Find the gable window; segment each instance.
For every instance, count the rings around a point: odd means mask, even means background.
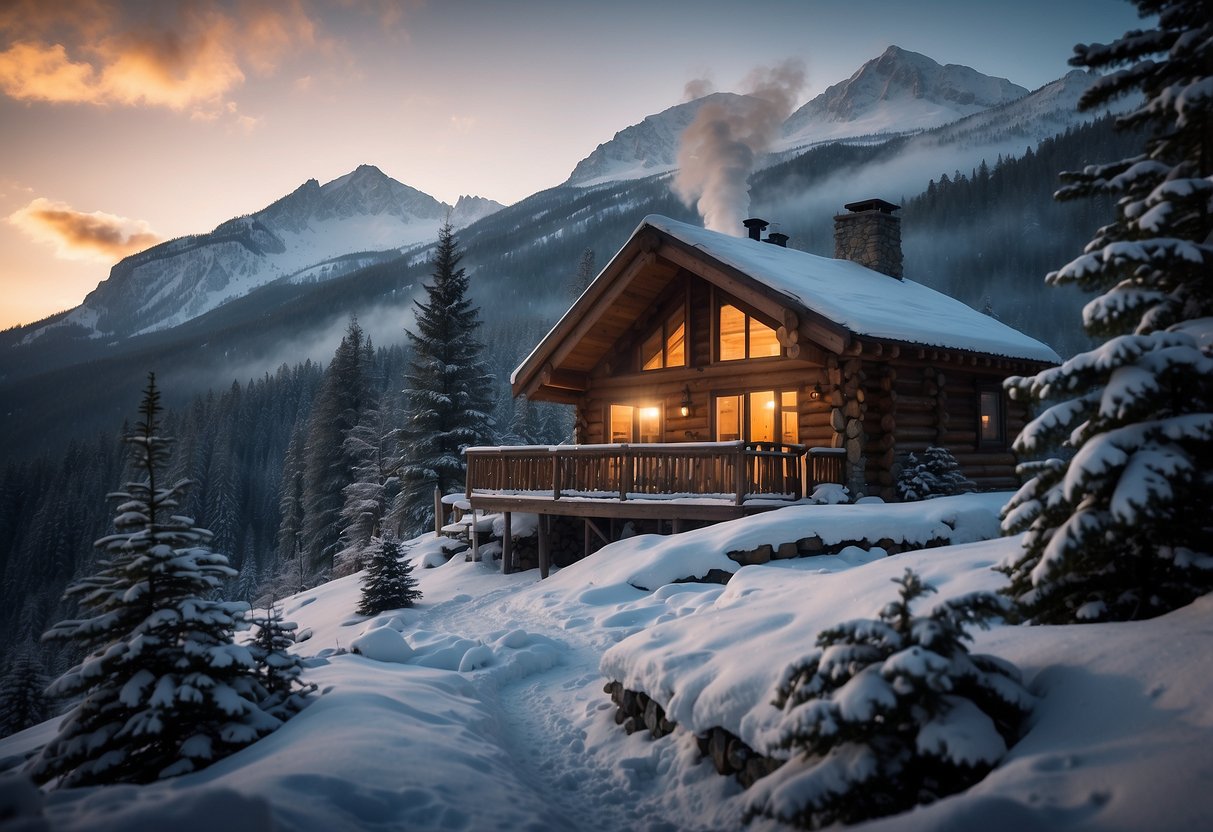
[[[617,444],[634,442],[647,443],[660,442],[662,437],[661,408],[657,406],[639,406],[612,404],[609,409],[610,441]]]
[[[717,360],[724,361],[763,357],[779,356],[781,352],[775,329],[766,325],[752,315],[738,307],[727,303],[723,303],[718,306],[717,325]]]
[[[686,317],[684,305],[679,305],[670,316],[645,339],[641,347],[641,366],[644,371],[674,367],[686,366]]]
[[[793,390],[778,391],[767,390],[715,396],[715,432],[717,441],[779,442],[785,444],[798,444],[798,420],[797,393]]]
[[[1006,442],[1005,415],[1002,391],[995,387],[985,387],[978,390],[978,429],[979,447],[1005,446]]]

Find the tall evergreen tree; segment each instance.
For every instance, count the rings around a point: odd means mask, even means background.
[[[353,480],[343,491],[345,500],[340,517],[341,528],[340,549],[336,555],[334,575],[351,574],[362,569],[372,538],[380,534],[388,507],[387,500],[400,463],[397,453],[398,428],[385,421],[383,408],[376,407],[365,410],[362,419],[345,439],[347,456],[353,461]]]
[[[51,684],[50,694],[80,700],[59,726],[59,732],[29,765],[30,776],[43,783],[59,778],[59,785],[76,786],[120,782],[143,783],[200,769],[256,740],[281,724],[258,706],[266,694],[256,679],[254,660],[248,651],[232,639],[247,606],[207,599],[233,573],[224,556],[209,551],[210,531],[194,527],[192,519],[174,514],[186,492],[188,480],[166,486],[159,480],[168,462],[170,441],[159,434],[159,393],[150,374],[135,433],[127,438],[140,479],[114,495],[120,502],[114,522],[116,532],[96,542],[106,555],[97,574],[77,581],[67,591],[88,617],[57,623],[44,638],[78,642],[89,652],[85,659]]]
[[[482,346],[475,336],[480,323],[477,310],[468,296],[468,278],[449,222],[442,226],[433,260],[432,282],[425,285],[426,301],[417,301],[416,332],[406,330],[413,352],[404,392],[405,419],[400,438],[406,454],[401,474],[400,514],[405,535],[418,533],[433,525],[433,489],[445,494],[460,492],[464,486],[465,463],[461,452],[470,446],[491,440],[492,379],[481,358]]]
[[[305,449],[305,461],[302,484],[302,552],[308,579],[321,578],[331,572],[339,542],[340,529],[339,516],[345,501],[344,490],[352,481],[354,461],[344,441],[358,423],[364,410],[373,405],[367,344],[364,333],[355,319],[351,319],[346,332],[329,366],[311,411]]]
[[[596,275],[596,258],[594,249],[587,247],[581,253],[576,271],[570,280],[568,286],[568,292],[572,300],[576,300],[585,290]]]
[[[1213,589],[1213,322],[1213,18],[1201,0],[1136,0],[1142,15],[1159,15],[1156,28],[1130,32],[1112,44],[1078,45],[1071,64],[1094,69],[1117,69],[1094,83],[1079,104],[1090,110],[1123,94],[1141,92],[1143,100],[1117,120],[1120,127],[1148,129],[1142,154],[1065,175],[1059,199],[1106,196],[1116,200],[1116,219],[1098,230],[1083,255],[1047,277],[1048,283],[1104,292],[1084,308],[1083,327],[1104,344],[1033,377],[1008,379],[1011,395],[1040,402],[1042,412],[1019,435],[1014,448],[1022,454],[1039,455],[1060,448],[1071,454],[1047,458],[1023,467],[1031,476],[1004,510],[1004,532],[1026,531],[1022,552],[1003,566],[1011,578],[1009,591],[1029,618],[1039,622],[1126,620],[1159,615]]]
[[[47,685],[47,680],[33,650],[27,645],[20,650],[0,681],[0,737],[4,737],[41,722],[49,716],[49,704],[44,692]]]

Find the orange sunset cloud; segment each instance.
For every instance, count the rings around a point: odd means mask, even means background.
[[[87,213],[78,211],[63,203],[39,197],[9,216],[7,221],[36,241],[56,246],[59,258],[78,260],[84,259],[110,263],[162,241],[145,221],[130,219],[99,211]]]
[[[125,20],[121,3],[90,1],[66,3],[51,16],[36,4],[20,2],[0,14],[0,35],[8,45],[0,53],[0,92],[16,100],[161,107],[207,113],[230,111],[224,98],[246,80],[246,72],[271,74],[291,50],[328,48],[317,36],[316,24],[299,2],[242,2],[228,5],[210,2],[159,5],[150,21]]]

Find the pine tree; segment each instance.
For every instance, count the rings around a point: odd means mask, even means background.
[[[847,824],[898,813],[970,787],[991,770],[1017,738],[1032,701],[1013,665],[991,656],[970,654],[965,643],[968,626],[985,626],[991,618],[1004,615],[1011,605],[995,594],[975,593],[938,604],[927,617],[913,615],[912,603],[935,590],[909,569],[897,580],[899,599],[887,605],[875,620],[853,620],[820,632],[816,651],[790,666],[779,684],[774,705],[783,711],[774,747],[798,752],[797,756],[752,787],[747,816],[762,815],[805,828],[815,829],[837,823]]]
[[[417,580],[412,574],[413,565],[402,558],[401,545],[389,537],[375,542],[363,580],[363,588],[360,603],[356,611],[359,615],[372,616],[388,610],[411,607],[423,596],[416,588]]]
[[[402,519],[403,533],[411,536],[433,526],[433,494],[435,487],[443,494],[457,493],[464,489],[465,462],[461,453],[469,446],[490,441],[492,428],[489,414],[493,408],[492,379],[481,360],[482,346],[474,336],[479,325],[478,312],[468,297],[468,279],[449,222],[442,227],[433,261],[432,282],[425,285],[426,302],[417,301],[416,332],[406,331],[413,350],[404,395],[405,422],[401,431],[401,445],[406,455],[401,471],[401,502],[397,512]]]
[[[259,678],[268,696],[260,703],[263,710],[279,719],[286,720],[306,706],[308,697],[317,687],[313,684],[305,684],[302,680],[303,664],[300,657],[288,651],[295,642],[294,632],[297,628],[297,624],[283,620],[281,608],[271,603],[264,617],[255,617],[250,620],[256,631],[253,640],[247,645],[259,669]]]
[[[352,481],[353,462],[344,441],[358,423],[364,411],[374,403],[370,383],[369,356],[364,332],[353,318],[326,372],[311,412],[304,455],[305,461],[302,485],[302,553],[308,580],[322,579],[331,572],[339,543],[341,510],[345,501],[344,490]]]
[[[1002,566],[1011,579],[1009,594],[1020,603],[1024,616],[1038,622],[1144,619],[1174,609],[1213,589],[1213,313],[1213,22],[1206,3],[1191,0],[1136,0],[1143,15],[1158,14],[1157,28],[1131,32],[1109,45],[1078,45],[1071,64],[1094,69],[1121,68],[1096,81],[1079,103],[1089,110],[1126,93],[1143,92],[1143,101],[1116,120],[1119,128],[1144,130],[1143,154],[1065,175],[1057,198],[1102,197],[1116,201],[1116,219],[1098,230],[1082,255],[1046,278],[1050,284],[1104,292],[1083,309],[1084,329],[1105,343],[1033,377],[1008,379],[1010,395],[1038,402],[1041,412],[1020,434],[1014,448],[1024,455],[1056,454],[1021,467],[1030,478],[1004,509],[1004,532],[1026,532],[1022,551]]]
[[[975,484],[966,478],[953,454],[946,448],[930,445],[920,458],[913,453],[909,455],[895,486],[899,498],[904,501],[914,501],[975,491]]]
[[[593,249],[588,247],[582,251],[579,260],[577,270],[571,278],[568,285],[568,292],[572,300],[576,300],[585,290],[595,277],[596,265],[596,257]]]
[[[41,722],[49,716],[49,704],[44,693],[48,681],[33,651],[27,645],[20,650],[0,681],[0,737],[4,737]]]
[[[382,410],[378,407],[365,410],[362,419],[345,439],[345,450],[348,458],[353,460],[353,480],[343,491],[345,500],[340,517],[341,528],[340,549],[335,557],[334,575],[352,574],[362,569],[373,538],[379,535],[383,529],[388,505],[388,495],[400,464],[397,454],[398,428],[385,422]]]
[[[159,479],[168,462],[170,441],[159,434],[159,393],[150,374],[136,431],[125,439],[132,445],[134,466],[141,478],[114,495],[119,501],[114,533],[96,541],[105,554],[99,573],[76,581],[67,591],[87,617],[57,623],[43,638],[78,643],[89,655],[54,682],[48,693],[79,702],[60,724],[58,733],[29,765],[29,774],[42,784],[58,778],[61,786],[76,786],[120,782],[143,783],[200,769],[256,740],[281,724],[257,705],[266,695],[256,679],[254,661],[248,650],[232,642],[247,606],[207,599],[233,572],[223,556],[209,551],[210,532],[193,526],[193,520],[173,513],[185,496],[188,480],[165,487]]]

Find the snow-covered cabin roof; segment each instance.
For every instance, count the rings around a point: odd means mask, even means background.
[[[808,323],[801,328],[809,338],[836,352],[851,336],[1032,362],[1057,363],[1061,359],[1052,348],[949,296],[910,280],[899,280],[850,261],[835,259],[711,231],[659,215],[646,216],[619,252],[511,376],[515,394],[529,393],[542,386],[576,390],[576,384],[550,383],[557,376],[589,372],[644,309],[644,304],[653,302],[681,267],[752,303],[779,320],[784,309],[796,313]]]

